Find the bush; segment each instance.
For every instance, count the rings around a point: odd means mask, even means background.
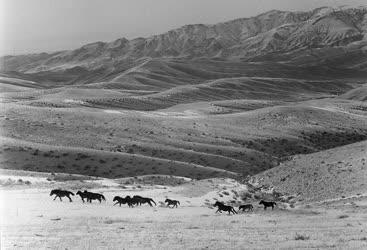
[[[309,240],[310,238],[310,236],[302,235],[297,233],[295,237],[295,240]]]
[[[338,216],[338,219],[344,219],[350,217],[347,215],[342,215]]]

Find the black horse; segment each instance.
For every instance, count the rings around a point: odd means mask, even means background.
[[[271,202],[261,200],[259,204],[259,205],[263,205],[264,206],[264,210],[266,210],[267,207],[272,207],[272,211],[274,208],[275,205],[276,207],[276,203],[272,201],[269,201]]]
[[[128,204],[129,207],[133,207],[133,203],[130,196],[125,196],[127,197],[123,198],[119,196],[115,196],[113,199],[113,202],[117,201],[116,202],[114,205],[115,206],[116,204],[120,204],[118,205],[121,206],[121,204]]]
[[[102,194],[90,192],[89,193],[86,189],[83,193],[79,191],[79,192],[83,194],[84,198],[86,198],[91,204],[92,200],[97,200],[101,203],[102,200],[106,200],[104,196]]]
[[[253,211],[253,205],[251,204],[247,204],[243,205],[239,206],[239,207],[238,211],[242,210],[244,213],[247,209],[247,211]]]
[[[67,197],[71,203],[72,201],[72,200],[70,196],[71,195],[75,196],[73,195],[75,194],[71,192],[66,190],[54,189],[55,190],[51,190],[50,195],[50,196],[55,195],[55,198],[52,200],[54,200],[58,197],[59,197],[61,202],[62,200],[61,196],[62,197]]]
[[[153,199],[145,197],[141,197],[141,196],[136,195],[132,197],[132,203],[139,205],[147,203],[151,206],[153,206],[152,204],[153,202],[155,206],[156,205],[155,201]]]
[[[167,202],[167,207],[171,207],[169,206],[173,205],[172,208],[176,207],[177,208],[180,203],[178,200],[172,200],[167,198],[165,201],[166,204]]]
[[[216,210],[216,214],[218,212],[222,213],[220,212],[224,211],[228,212],[229,215],[232,211],[233,214],[237,214],[237,213],[233,207],[231,206],[224,205],[222,202],[217,201],[214,205],[214,207],[218,207],[217,212]]]

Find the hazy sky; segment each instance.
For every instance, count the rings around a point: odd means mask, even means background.
[[[0,55],[62,50],[76,48],[84,44],[97,41],[110,41],[123,37],[129,38],[144,37],[161,33],[186,24],[202,23],[211,24],[236,18],[253,16],[272,9],[287,10],[308,10],[322,6],[328,6],[349,5],[358,6],[366,4],[366,0],[0,0]]]

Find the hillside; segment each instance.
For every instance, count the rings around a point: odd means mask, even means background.
[[[347,92],[340,96],[340,98],[343,98],[351,100],[362,101],[367,101],[367,86],[366,84],[360,87],[356,88],[355,88]]]
[[[261,184],[270,185],[274,187],[278,192],[291,194],[297,196],[305,202],[345,198],[356,196],[366,195],[367,191],[366,180],[367,182],[367,141],[348,145],[312,154],[304,155],[296,155],[289,161],[279,164],[281,165],[258,175],[257,176]]]
[[[168,110],[150,111],[99,109],[87,107],[74,102],[62,107],[52,106],[46,103],[42,106],[29,105],[29,102],[9,102],[3,105],[2,128],[3,137],[16,140],[9,146],[2,144],[2,168],[41,171],[49,170],[74,173],[80,171],[98,176],[113,177],[133,176],[139,173],[151,174],[170,173],[195,178],[204,178],[228,171],[245,175],[254,174],[276,166],[282,161],[295,154],[315,152],[367,139],[366,111],[358,109],[354,101],[325,99],[297,103],[261,102],[247,101],[203,103],[198,105],[172,107]],[[82,160],[76,155],[84,150],[89,155],[93,155],[94,160]],[[21,141],[31,143],[28,147],[20,146]],[[40,93],[44,98],[55,94]],[[58,153],[49,158],[50,150]],[[60,147],[57,150],[51,147]]]

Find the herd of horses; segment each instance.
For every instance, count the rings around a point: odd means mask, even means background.
[[[135,195],[132,197],[128,195],[125,198],[118,196],[113,197],[114,206],[118,204],[120,206],[127,203],[128,207],[140,206],[143,204],[147,204],[152,207],[153,205],[157,205],[155,201],[151,198]],[[82,191],[78,191],[75,195],[79,195],[84,204],[85,201],[90,203],[94,200],[98,200],[99,202],[106,201],[105,197],[102,194],[90,192],[86,190]],[[61,202],[63,197],[67,197],[71,203],[72,201],[70,196],[74,196],[74,193],[66,190],[56,189],[50,191],[50,196],[55,195],[54,201],[58,196]],[[223,203],[218,201],[212,206],[217,207],[216,213],[228,212],[228,214],[237,214],[237,213],[233,206],[226,205]],[[167,198],[164,203],[165,203],[167,207],[174,208],[181,204],[178,200],[172,200]],[[259,205],[263,205],[265,210],[270,206],[273,210],[276,205],[276,203],[272,201],[267,201],[261,200]],[[239,206],[238,211],[246,212],[247,211],[253,211],[254,208],[252,204],[247,204]]]

